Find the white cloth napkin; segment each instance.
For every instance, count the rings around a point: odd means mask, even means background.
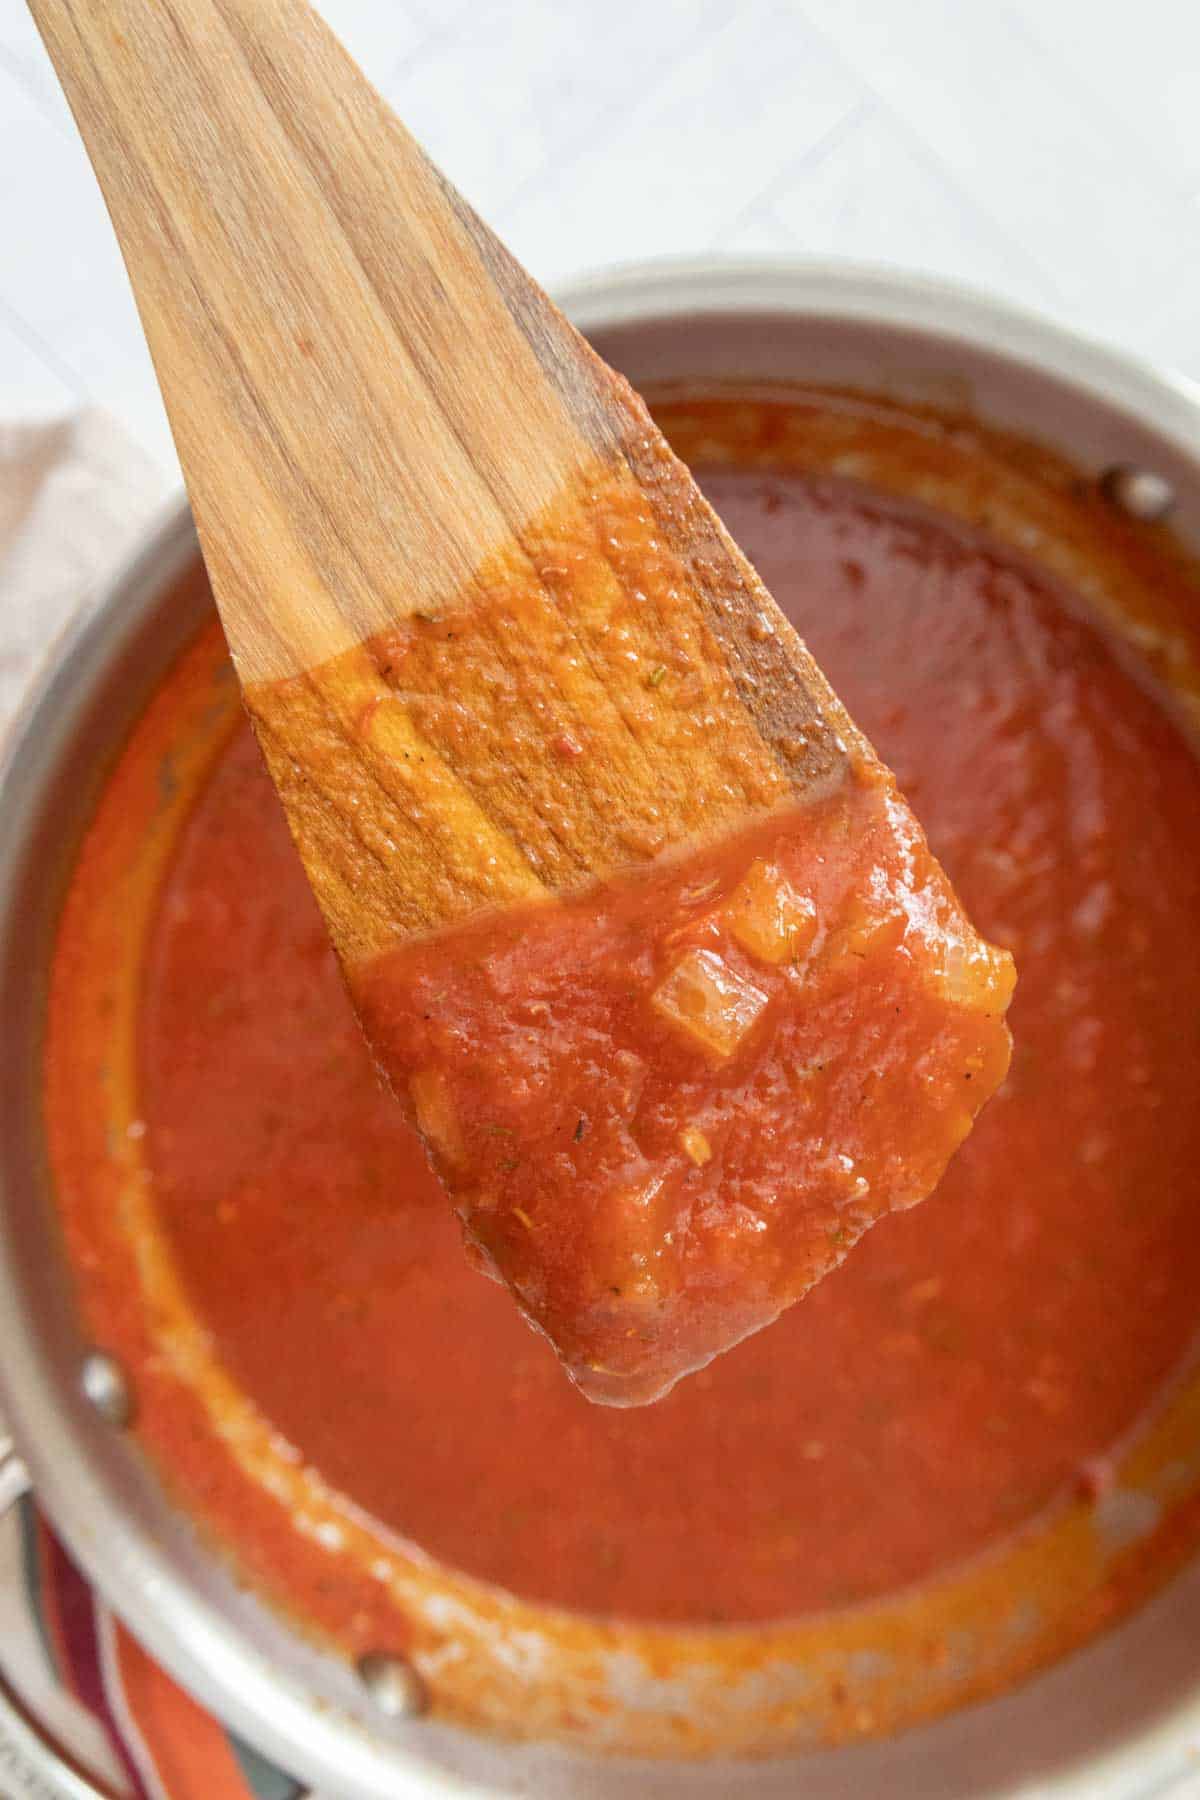
[[[112,419],[97,411],[86,411],[47,423],[0,422],[0,734],[9,723],[44,655],[71,617],[96,594],[105,576],[119,563],[178,479],[154,463]]]
[[[51,646],[76,613],[91,602],[175,484],[178,477],[155,465],[112,419],[94,410],[45,423],[0,422],[0,740],[4,737],[26,691]],[[0,1524],[0,1661],[37,1718],[119,1794],[126,1786],[100,1725],[55,1685],[25,1600],[20,1534],[15,1513]]]

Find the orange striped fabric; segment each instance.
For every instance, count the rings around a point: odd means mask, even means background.
[[[54,1686],[78,1699],[97,1719],[110,1740],[131,1800],[304,1800],[302,1787],[228,1732],[154,1662],[90,1588],[32,1504],[26,1502],[22,1519],[23,1554],[20,1567],[0,1569],[0,1579],[19,1584],[28,1618],[37,1625]],[[69,1742],[63,1745],[69,1754],[79,1754]]]

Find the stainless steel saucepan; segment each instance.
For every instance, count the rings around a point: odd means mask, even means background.
[[[721,1796],[978,1800],[981,1795],[1120,1800],[1191,1791],[1191,1750],[1200,1747],[1200,1567],[1187,1570],[1129,1622],[1018,1691],[882,1743],[753,1759],[692,1762],[632,1759],[459,1731],[417,1711],[400,1670],[351,1668],[305,1641],[245,1591],[173,1507],[123,1431],[119,1373],[90,1357],[75,1316],[49,1185],[39,1094],[45,991],[58,909],[82,829],[126,730],[201,616],[175,584],[197,553],[189,515],[180,498],[88,619],[59,647],[10,744],[0,792],[0,1399],[0,1511],[30,1486],[74,1556],[147,1650],[239,1735],[323,1794],[354,1800],[524,1794],[579,1800]],[[565,304],[604,355],[641,387],[666,381],[818,382],[970,409],[989,422],[1046,442],[1089,471],[1118,470],[1117,503],[1151,514],[1171,500],[1178,533],[1200,551],[1200,392],[1021,313],[957,290],[896,274],[806,263],[704,261],[633,268],[576,283]],[[604,1668],[613,1705],[647,1719],[672,1707],[737,1708],[754,1698],[714,1682],[699,1664],[669,1685],[616,1644]],[[98,1788],[60,1764],[0,1684],[0,1789],[6,1795],[94,1797]],[[537,1690],[538,1644],[498,1640],[487,1651]],[[796,1698],[812,1671],[789,1665],[772,1672],[776,1694]]]

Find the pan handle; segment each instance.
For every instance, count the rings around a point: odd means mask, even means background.
[[[0,1791],[16,1800],[113,1800],[112,1790],[100,1787],[67,1762],[26,1711],[0,1667]],[[29,1474],[0,1422],[0,1518],[7,1514],[31,1488]]]

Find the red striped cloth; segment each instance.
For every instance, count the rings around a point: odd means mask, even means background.
[[[233,1736],[184,1692],[149,1657],[96,1596],[31,1502],[23,1503],[19,1523],[19,1571],[7,1571],[21,1582],[24,1604],[42,1642],[46,1665],[58,1690],[80,1702],[97,1721],[107,1739],[131,1800],[303,1800],[304,1789]]]

